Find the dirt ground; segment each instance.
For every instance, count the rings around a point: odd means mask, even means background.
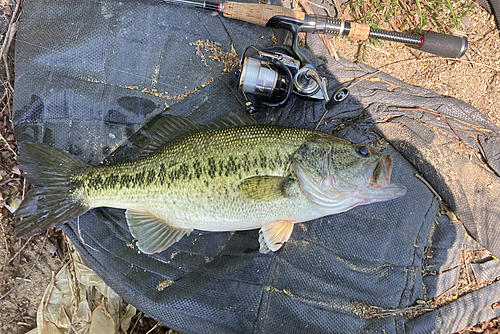
[[[52,232],[25,240],[14,237],[14,222],[11,210],[16,204],[16,200],[26,194],[28,187],[16,166],[14,158],[17,147],[13,133],[12,114],[13,78],[14,74],[13,53],[15,24],[8,25],[13,15],[14,7],[4,6],[0,18],[0,33],[4,36],[3,41],[4,60],[0,77],[3,86],[0,90],[2,114],[0,125],[0,171],[1,175],[0,273],[0,333],[25,333],[36,326],[36,310],[44,292],[52,277],[66,260],[64,238],[59,234]],[[500,127],[500,35],[491,16],[479,7],[464,20],[465,29],[463,31],[469,39],[469,52],[459,60],[443,59],[398,45],[386,42],[384,46],[367,45],[364,62],[410,84],[421,86],[445,96],[450,96],[464,101],[474,106]],[[333,40],[333,45],[340,56],[354,61],[359,59],[359,44],[338,38]],[[166,329],[139,313],[131,322],[137,324],[130,333],[146,333],[148,328],[157,327],[150,333],[165,333]],[[476,325],[474,333],[499,333],[498,318],[483,324]]]
[[[428,89],[444,96],[449,96],[465,101],[478,109],[500,127],[500,43],[499,32],[496,28],[494,18],[483,9],[478,6],[473,13],[463,20],[465,27],[462,31],[467,36],[469,43],[469,48],[466,54],[459,59],[445,59],[422,52],[414,50],[396,43],[384,42],[385,46],[374,46],[367,43],[366,56],[363,62],[371,66],[389,74],[407,83]],[[342,39],[333,39],[333,45],[340,56],[355,62],[358,58],[359,44]],[[390,26],[384,27],[390,30]]]

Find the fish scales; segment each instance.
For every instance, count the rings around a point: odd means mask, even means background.
[[[225,215],[231,214],[235,221],[244,216],[254,216],[249,223],[254,226],[253,220],[269,214],[258,201],[249,201],[241,196],[238,187],[243,180],[255,176],[264,175],[285,176],[290,173],[291,156],[307,138],[313,136],[315,132],[299,128],[286,128],[277,126],[255,125],[197,132],[174,140],[153,155],[137,161],[116,166],[100,167],[90,167],[80,178],[81,188],[74,191],[82,196],[89,207],[110,206],[120,208],[131,208],[150,212],[162,217],[168,217],[170,223],[176,226],[186,226],[203,213],[204,218],[212,220],[204,225],[195,225],[200,229],[209,228],[215,224],[220,224]],[[221,208],[228,202],[233,204],[229,210]]]
[[[16,227],[18,235],[35,234],[76,217],[95,207],[110,207],[126,209],[125,216],[132,236],[137,239],[137,246],[141,251],[150,254],[164,250],[194,229],[213,231],[247,230],[259,228],[260,252],[277,251],[291,235],[294,224],[345,211],[359,205],[388,200],[404,195],[406,187],[390,181],[392,158],[363,145],[358,145],[336,137],[301,128],[252,124],[250,117],[230,114],[207,125],[199,125],[185,118],[169,115],[151,124],[152,147],[144,149],[150,156],[122,164],[103,167],[92,167],[65,153],[45,145],[27,143],[20,146],[19,165],[35,188],[31,189],[15,214],[20,219]]]

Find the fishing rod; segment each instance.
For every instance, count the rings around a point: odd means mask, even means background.
[[[364,40],[370,38],[379,39],[402,43],[416,47],[422,51],[448,58],[457,58],[464,55],[468,47],[467,39],[447,34],[429,33],[419,36],[406,35],[398,32],[375,29],[366,24],[342,20],[336,17],[337,13],[333,17],[307,14],[303,12],[284,7],[265,4],[248,3],[228,1],[222,3],[194,0],[158,0],[165,3],[183,5],[213,11],[220,13],[225,17],[239,20],[261,26],[286,29],[292,33],[292,54],[285,52],[270,50],[257,51],[257,56],[252,58],[246,56],[248,50],[255,47],[248,47],[241,58],[238,74],[239,78],[238,90],[242,91],[247,101],[247,111],[251,112],[255,111],[255,103],[274,107],[283,105],[290,97],[294,93],[305,98],[326,101],[325,108],[329,109],[347,98],[349,93],[346,87],[337,88],[329,97],[327,90],[326,79],[320,76],[314,66],[301,51],[298,46],[299,32],[340,36],[347,36],[353,39]]]
[[[422,51],[447,58],[459,58],[466,53],[468,46],[467,39],[452,35],[436,33],[429,33],[419,36],[414,36],[392,31],[373,29],[367,24],[342,20],[337,18],[319,15],[312,15],[299,11],[284,7],[265,4],[247,3],[228,1],[221,3],[193,0],[159,0],[166,3],[179,4],[219,12],[225,17],[235,19],[262,26],[282,28],[289,29],[288,23],[300,26],[300,32],[324,34],[338,36],[347,36],[354,39],[365,40],[370,38],[402,43],[416,47]]]

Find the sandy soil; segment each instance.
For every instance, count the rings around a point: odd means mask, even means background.
[[[499,32],[496,28],[493,17],[479,6],[465,21],[466,26],[464,30],[469,42],[469,48],[466,54],[458,60],[441,58],[391,42],[384,42],[385,46],[375,46],[368,44],[363,62],[371,66],[387,73],[407,83],[428,89],[444,96],[454,97],[470,104],[475,107],[500,127],[500,43]],[[351,42],[344,38],[338,38],[331,41],[340,56],[353,61],[359,60],[359,43]],[[386,29],[392,29],[387,25]]]

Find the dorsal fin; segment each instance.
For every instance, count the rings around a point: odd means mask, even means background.
[[[214,121],[205,125],[209,128],[227,128],[231,127],[258,124],[258,123],[251,115],[244,113],[240,113],[230,112],[229,114],[221,116]]]
[[[139,157],[142,158],[150,155],[162,147],[167,143],[182,135],[205,129],[213,129],[258,124],[256,120],[248,114],[231,112],[231,113],[222,116],[210,123],[201,125],[190,120],[188,118],[174,115],[165,114],[159,115],[154,118],[148,123],[147,127],[141,129],[148,134],[151,140],[146,147],[142,148]]]
[[[205,127],[184,117],[166,114],[162,114],[157,116],[148,123],[146,128],[141,129],[148,134],[151,139],[147,146],[141,149],[140,158],[145,157],[150,155],[166,144],[168,142],[182,135],[203,129]]]

